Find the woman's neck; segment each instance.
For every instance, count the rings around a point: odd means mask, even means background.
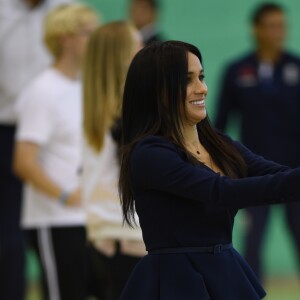
[[[198,134],[197,127],[196,125],[185,125],[182,131],[184,139],[184,143],[187,147],[190,145],[196,146],[200,144],[199,143],[201,144],[199,140]]]

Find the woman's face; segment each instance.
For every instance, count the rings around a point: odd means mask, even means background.
[[[186,114],[185,114],[184,118],[187,124],[191,125],[195,125],[201,121],[206,118],[206,107],[205,103],[208,90],[207,86],[204,79],[204,71],[200,62],[197,56],[189,52],[188,55],[188,64],[187,85],[187,89],[185,103],[185,110]]]

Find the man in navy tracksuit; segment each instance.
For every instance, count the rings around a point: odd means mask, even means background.
[[[238,113],[241,118],[241,135],[242,141],[248,148],[270,160],[292,167],[300,167],[300,58],[283,50],[283,46],[285,35],[285,15],[282,7],[276,4],[268,3],[260,6],[256,9],[252,17],[253,33],[256,44],[256,50],[229,65],[224,75],[223,82],[219,98],[216,125],[220,130],[225,130],[228,119],[231,113]],[[246,258],[257,274],[261,277],[261,247],[269,214],[269,207],[246,209],[250,219],[250,224],[246,236]],[[300,204],[290,203],[285,205],[286,218],[300,258]]]

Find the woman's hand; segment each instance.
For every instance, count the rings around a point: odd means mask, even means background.
[[[81,191],[82,190],[78,189],[76,190],[71,193],[70,193],[65,202],[65,205],[68,206],[80,206],[81,202]]]

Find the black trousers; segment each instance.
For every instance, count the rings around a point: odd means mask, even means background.
[[[266,226],[268,222],[271,208],[270,206],[262,206],[264,207],[247,208],[246,211],[250,219],[250,225],[248,230],[246,233],[245,258],[253,269],[259,278],[263,277],[262,276],[261,263],[261,254],[263,239],[265,236]],[[288,203],[283,205],[285,212],[287,223],[288,228],[293,238],[297,253],[298,254],[299,266],[300,268],[300,203],[295,202],[293,203]]]
[[[88,255],[89,257],[89,292],[90,296],[94,296],[98,300],[117,300],[119,299],[127,281],[134,267],[140,259],[140,257],[131,256],[125,255],[120,252],[119,244],[117,244],[117,250],[116,254],[112,257],[108,257],[104,255],[97,250],[91,245],[89,245]]]
[[[59,227],[43,228],[28,230],[26,232],[30,246],[35,250],[41,265],[42,275],[42,291],[44,300],[82,300],[86,299],[87,293],[87,286],[86,282],[87,276],[87,252],[85,228],[80,226],[76,227]]]
[[[22,195],[22,182],[12,173],[12,161],[14,142],[15,126],[10,126],[0,125],[0,298],[4,300],[23,300],[25,287],[24,264],[25,260],[23,234],[20,227],[20,218]]]

